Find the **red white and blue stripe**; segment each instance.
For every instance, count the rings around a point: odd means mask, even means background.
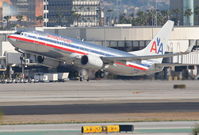
[[[116,57],[133,56],[133,55],[126,52],[121,51],[114,49],[105,47],[101,47],[97,45],[89,43],[78,41],[77,41],[73,39],[65,38],[57,36],[57,39],[52,38],[51,36],[43,35],[36,33],[23,32],[23,34],[19,35],[20,34],[16,34],[8,36],[8,38],[26,42],[31,43],[35,43],[39,45],[47,46],[49,47],[58,49],[66,51],[71,53],[75,53],[83,55],[89,55],[87,54],[96,55],[102,57]],[[149,69],[150,65],[142,64],[141,63],[129,62],[123,63],[119,62],[114,63],[120,65],[127,67],[130,67],[136,69],[145,71]],[[58,39],[64,39],[62,40],[56,40]],[[70,42],[65,42],[65,41],[69,41]]]

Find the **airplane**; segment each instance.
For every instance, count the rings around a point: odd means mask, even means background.
[[[95,72],[96,78],[103,78],[105,75],[105,71],[116,75],[129,76],[133,76],[151,74],[162,71],[165,66],[161,66],[164,57],[170,57],[178,55],[189,54],[190,50],[173,54],[165,54],[168,39],[171,32],[174,26],[174,22],[169,19],[157,34],[144,49],[137,51],[130,52],[126,52],[111,48],[94,44],[87,42],[75,39],[68,37],[63,37],[59,35],[51,34],[39,31],[18,31],[14,34],[8,35],[8,39],[11,44],[19,51],[26,54],[32,54],[38,56],[38,61],[42,62],[44,58],[51,58],[60,61],[67,63],[65,64],[73,65],[78,68],[83,70],[79,70],[81,81],[83,77],[80,72],[84,70]]]

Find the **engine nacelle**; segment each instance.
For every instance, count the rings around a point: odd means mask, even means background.
[[[103,62],[100,57],[91,55],[85,55],[81,57],[81,65],[82,65],[86,68],[98,70],[102,68],[103,66]]]

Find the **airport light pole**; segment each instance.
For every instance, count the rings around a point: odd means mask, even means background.
[[[157,26],[157,21],[158,23],[157,17],[158,13],[157,12],[158,5],[157,4],[157,0],[155,0],[155,7],[156,13],[155,22],[156,28]]]

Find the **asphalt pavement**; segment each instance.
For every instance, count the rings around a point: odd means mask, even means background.
[[[56,105],[45,105],[15,106],[0,106],[0,110],[6,115],[38,115],[59,114],[102,114],[115,113],[113,114],[122,113],[151,113],[172,112],[199,112],[199,102],[171,102],[167,103],[122,103],[112,104],[108,103],[104,104],[76,104]]]

